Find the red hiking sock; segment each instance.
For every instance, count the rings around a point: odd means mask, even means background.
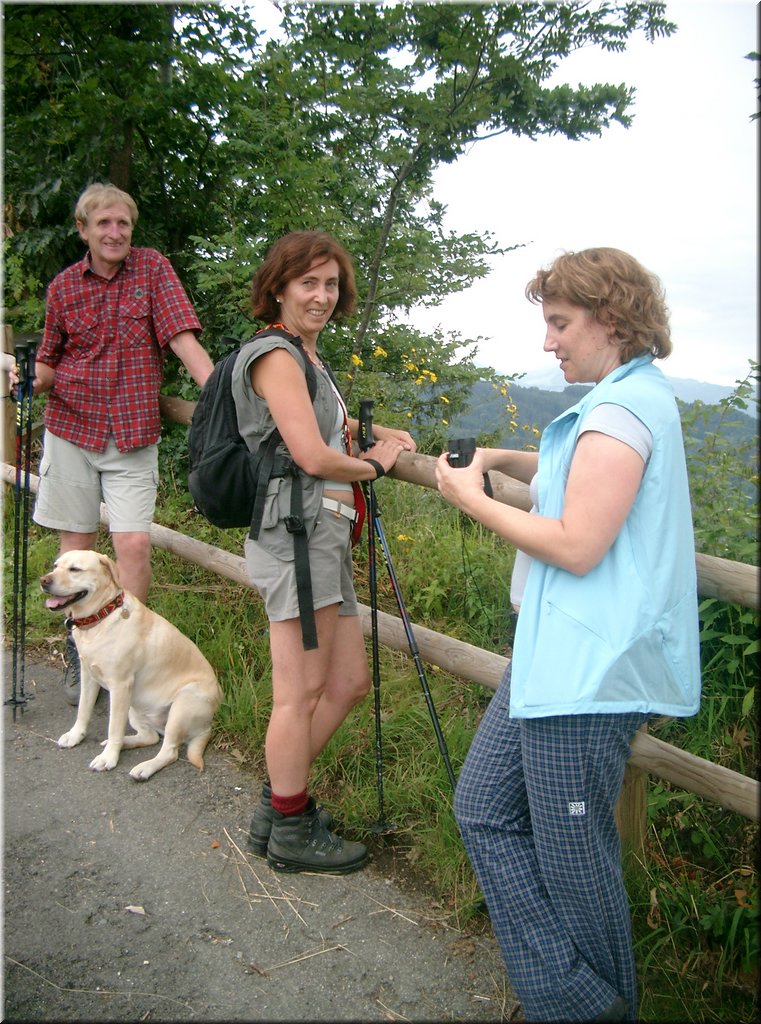
[[[271,797],[272,808],[285,816],[294,816],[302,814],[305,810],[308,802],[308,792],[306,789],[302,792],[294,795],[282,797],[272,792]]]

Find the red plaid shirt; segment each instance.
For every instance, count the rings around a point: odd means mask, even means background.
[[[35,358],[55,369],[55,379],[46,404],[45,425],[54,434],[94,453],[104,450],[112,434],[120,451],[128,451],[157,442],[162,432],[158,400],[166,345],[175,335],[186,330],[199,332],[202,326],[169,260],[154,249],[133,248],[110,281],[92,272],[89,254],[56,276],[48,288],[44,336]]]

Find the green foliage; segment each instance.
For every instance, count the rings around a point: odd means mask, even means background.
[[[182,265],[186,239],[202,208],[205,225],[215,224],[216,210],[210,201],[229,185],[231,171],[221,130],[226,112],[234,108],[241,60],[230,42],[232,31],[240,46],[256,47],[254,24],[219,5],[155,4],[8,5],[4,12],[6,204],[14,244],[36,258],[39,273],[45,282],[82,252],[71,217],[75,199],[89,181],[108,179],[133,193],[141,211],[143,244],[156,245]]]
[[[736,382],[734,393],[719,403],[720,413],[718,422],[714,422],[710,430],[706,426],[714,407],[697,402],[683,413],[683,427],[693,507],[697,549],[703,553],[744,562],[754,562],[757,558],[758,518],[758,436],[738,431],[740,414],[752,409],[758,422],[759,363],[751,360],[747,377]]]
[[[651,785],[648,808],[650,824],[644,865],[630,881],[637,960],[644,992],[640,1016],[646,1020],[753,1020],[757,1015],[755,977],[758,969],[759,943],[758,881],[755,857],[759,829],[737,814],[702,806],[691,794],[673,792],[659,783]]]
[[[248,336],[254,327],[249,315],[248,288],[252,272],[276,237],[296,228],[323,228],[345,243],[356,263],[361,305],[356,322],[326,334],[323,344],[353,403],[378,384],[384,421],[397,422],[421,408],[410,362],[437,376],[438,400],[454,414],[467,385],[480,377],[473,362],[478,338],[423,337],[405,322],[416,304],[433,305],[488,273],[490,256],[513,249],[487,234],[446,232],[443,207],[432,194],[436,166],[460,156],[479,138],[503,132],[583,138],[599,134],[614,121],[627,124],[632,93],[625,85],[549,88],[545,83],[561,60],[584,45],[621,50],[634,32],[651,39],[673,32],[663,4],[605,3],[592,10],[585,4],[285,4],[281,31],[264,45],[258,33],[258,5],[182,4],[8,5],[4,13],[6,258],[17,260],[6,317],[18,331],[37,313],[48,280],[83,251],[70,215],[76,198],[89,181],[108,179],[133,193],[141,212],[134,243],[155,246],[172,258],[198,310],[209,350],[216,358],[222,335]],[[167,361],[167,385],[187,398],[195,392],[175,360]],[[382,367],[373,353],[384,350]]]
[[[4,306],[14,309],[14,325],[17,333],[41,333],[44,323],[44,303],[41,298],[42,284],[39,279],[16,253],[11,252],[6,239],[3,243],[3,298]]]
[[[509,582],[515,552],[501,540],[442,501],[436,492],[408,484],[379,484],[375,490],[387,544],[398,579],[402,582],[405,605],[412,620],[477,646],[503,654],[512,639],[512,624],[509,612]],[[391,614],[397,614],[392,589],[383,571],[379,571],[379,607]],[[361,577],[364,581],[367,552],[361,549],[354,557]],[[378,551],[379,565],[384,566],[383,554]],[[364,600],[369,604],[369,593],[364,591]]]
[[[49,571],[57,554],[57,535],[50,531],[44,531],[30,523],[29,536],[27,574],[27,586],[25,594],[26,630],[27,644],[63,665],[63,632],[60,621],[53,617],[40,599],[39,577]],[[12,625],[14,562],[14,546],[10,539],[14,537],[14,498],[10,487],[3,486],[3,530],[6,541],[3,554],[3,617],[5,637],[13,639]]]
[[[709,502],[707,509],[700,509],[701,517],[708,518],[715,507],[722,477],[725,477],[731,488],[739,488],[747,495],[758,488],[758,455],[756,441],[738,426],[742,412],[758,421],[759,399],[759,362],[749,359],[749,370],[745,378],[736,381],[733,393],[719,403],[721,412],[719,421],[706,430],[706,409],[699,403],[695,403],[689,423],[691,434],[688,458],[692,464],[697,463],[699,468],[694,474],[703,486],[701,493]],[[724,500],[735,498],[736,490],[731,490]]]
[[[692,795],[662,783],[650,784],[648,814],[650,824],[643,870],[632,879],[636,948],[645,990],[642,1010],[645,1020],[749,1020],[757,1017],[757,978],[759,947],[759,914],[757,864],[758,826],[736,814],[696,800]],[[757,776],[758,756],[757,717],[754,709],[759,667],[759,611],[705,597],[700,603],[702,694],[700,711],[691,719],[657,721],[649,730],[659,738],[741,774]],[[758,365],[753,363],[749,374],[713,414],[699,403],[682,413],[698,550],[757,565],[757,447],[745,428],[737,434],[737,415],[755,401]],[[677,989],[671,983],[674,976],[680,977]]]

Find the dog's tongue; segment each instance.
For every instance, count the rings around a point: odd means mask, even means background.
[[[68,597],[51,597],[46,600],[45,603],[46,608],[50,610],[55,610],[67,604]]]

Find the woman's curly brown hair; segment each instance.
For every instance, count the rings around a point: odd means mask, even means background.
[[[547,268],[539,271],[526,287],[525,295],[531,302],[562,301],[588,309],[599,323],[613,326],[621,348],[621,362],[625,363],[644,353],[651,353],[657,358],[666,358],[672,351],[668,310],[661,281],[626,252],[613,248],[600,247],[562,254]]]

